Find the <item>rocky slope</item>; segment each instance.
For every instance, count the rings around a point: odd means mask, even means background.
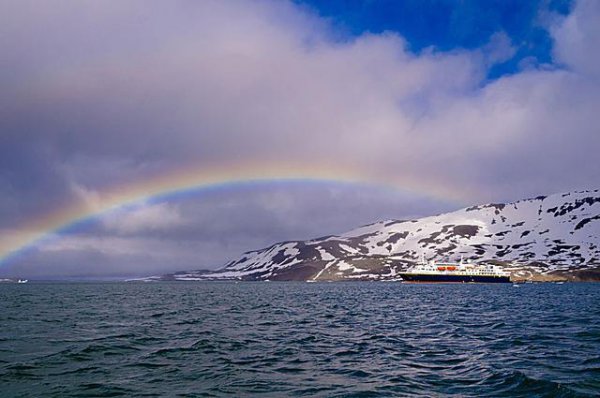
[[[217,271],[182,272],[165,276],[160,279],[190,280],[221,279],[252,280],[293,280],[320,281],[343,280],[395,280],[399,272],[413,264],[423,254],[428,259],[459,261],[461,256],[470,261],[493,261],[511,271],[514,279],[551,280],[555,279],[578,280],[600,280],[600,191],[594,190],[563,193],[505,204],[490,204],[471,207],[445,214],[412,220],[389,220],[361,227],[338,236],[332,236],[306,241],[281,242],[264,249],[249,252]]]

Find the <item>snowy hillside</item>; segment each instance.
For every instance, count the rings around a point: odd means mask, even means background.
[[[526,279],[549,275],[558,275],[567,279],[595,279],[600,268],[600,191],[573,192],[529,199],[507,204],[492,204],[475,206],[445,214],[407,221],[389,220],[361,227],[338,236],[332,236],[313,240],[279,243],[264,249],[246,253],[240,258],[229,263],[221,270],[214,272],[193,272],[171,275],[171,279],[187,280],[198,279],[289,280],[394,280],[399,271],[405,269],[419,259],[422,253],[428,259],[458,261],[461,256],[470,261],[495,261],[513,273],[513,277]]]

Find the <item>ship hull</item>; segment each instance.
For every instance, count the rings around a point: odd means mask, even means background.
[[[511,283],[509,276],[495,276],[473,275],[469,275],[429,274],[405,273],[401,273],[400,275],[403,280],[407,282],[434,283]]]

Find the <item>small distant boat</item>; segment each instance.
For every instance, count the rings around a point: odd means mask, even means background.
[[[514,282],[513,287],[519,288],[521,286],[519,284],[515,283]]]
[[[21,284],[28,283],[28,280],[26,279],[18,279],[17,283]]]

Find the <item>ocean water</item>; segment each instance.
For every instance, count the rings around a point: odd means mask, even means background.
[[[162,283],[54,283],[0,284],[0,397],[171,396],[204,397],[220,396],[411,397],[583,397],[600,395],[600,284],[531,284],[515,288],[511,285],[410,285],[395,283]]]

